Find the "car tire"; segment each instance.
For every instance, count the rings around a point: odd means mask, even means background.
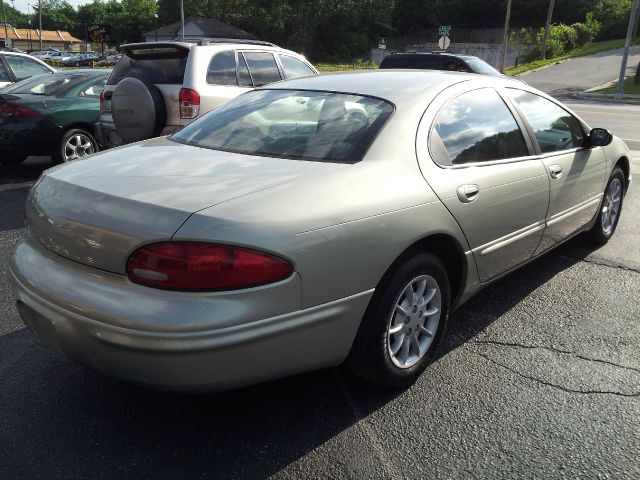
[[[397,268],[385,276],[376,290],[362,321],[346,364],[347,368],[355,374],[376,385],[391,388],[403,387],[411,384],[419,377],[430,362],[446,327],[450,308],[450,289],[448,275],[442,263],[436,256],[426,253],[418,253],[405,261]]]
[[[625,192],[626,179],[624,173],[620,167],[616,166],[612,172],[606,187],[602,201],[596,214],[596,220],[591,229],[587,232],[590,239],[595,245],[603,245],[607,243],[615,231],[618,223],[622,208]]]
[[[98,151],[98,144],[92,134],[86,130],[74,128],[65,132],[61,139],[55,152],[53,153],[52,158],[55,164],[65,163],[94,153]]]

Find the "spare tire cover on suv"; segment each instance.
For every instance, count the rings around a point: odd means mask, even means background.
[[[134,78],[128,77],[118,83],[111,97],[112,115],[118,134],[126,143],[134,142],[158,136],[161,132],[166,122],[166,111],[164,101],[161,93],[157,87],[151,83]]]

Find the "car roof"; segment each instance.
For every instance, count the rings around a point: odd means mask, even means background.
[[[344,72],[302,77],[283,81],[261,87],[263,89],[291,89],[327,91],[354,94],[381,98],[397,105],[402,103],[413,102],[418,97],[430,90],[440,91],[454,84],[478,78],[478,74],[437,70],[402,70],[388,69],[382,70]]]
[[[56,75],[79,76],[100,76],[102,75],[107,76],[111,73],[111,69],[91,69],[87,68],[86,69],[82,69],[62,70],[51,74]]]

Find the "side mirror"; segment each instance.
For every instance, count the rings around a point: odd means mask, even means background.
[[[612,134],[607,130],[603,128],[593,128],[590,132],[589,137],[591,146],[605,146],[610,144],[613,138]]]

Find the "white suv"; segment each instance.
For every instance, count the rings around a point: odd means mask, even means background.
[[[253,88],[284,79],[317,74],[317,70],[302,56],[294,52],[280,48],[268,42],[244,40],[214,40],[194,44],[178,42],[158,42],[127,44],[121,47],[123,55],[111,73],[101,97],[101,116],[96,128],[99,143],[106,148],[173,133],[227,100]]]

